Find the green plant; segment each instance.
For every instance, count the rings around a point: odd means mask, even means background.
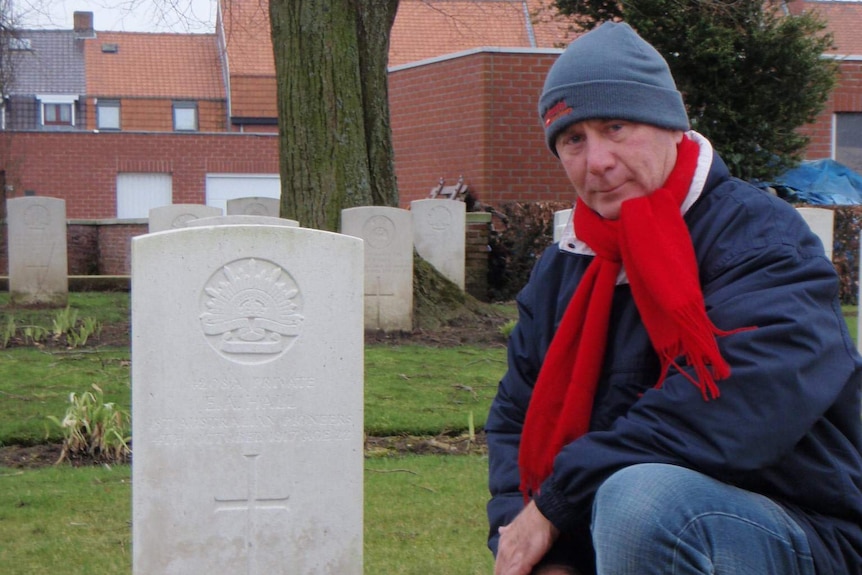
[[[13,338],[17,329],[16,321],[14,316],[9,315],[6,322],[0,329],[0,349],[5,349],[8,345],[9,341]]]
[[[44,342],[49,332],[48,329],[38,325],[26,325],[21,327],[21,333],[23,341],[25,345],[32,345]]]
[[[68,306],[64,309],[56,313],[52,321],[54,338],[56,339],[73,330],[77,324],[78,310]]]
[[[85,346],[90,336],[94,335],[98,336],[101,331],[101,323],[94,318],[88,317],[81,321],[77,327],[69,330],[66,334],[67,345],[72,348]]]
[[[507,340],[511,333],[517,324],[517,320],[512,319],[508,321],[504,324],[499,327],[499,331]]]
[[[93,317],[87,317],[80,321],[78,319],[78,310],[67,306],[64,310],[57,312],[52,320],[53,327],[52,331],[54,340],[58,341],[63,337],[68,347],[73,348],[84,346],[92,335],[100,333],[101,329],[101,323]]]
[[[57,463],[70,459],[88,456],[97,460],[123,462],[131,452],[129,445],[130,438],[127,433],[130,419],[128,412],[116,407],[113,402],[105,402],[102,389],[97,384],[92,384],[93,391],[88,391],[79,395],[73,392],[69,394],[69,405],[62,420],[54,416],[48,416],[49,420],[61,428],[63,435],[63,447]]]

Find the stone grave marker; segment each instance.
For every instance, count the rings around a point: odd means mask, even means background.
[[[217,216],[222,215],[222,209],[217,207],[198,204],[173,204],[154,208],[149,210],[148,227],[148,232],[151,233],[184,227],[188,221],[206,217]]]
[[[248,215],[218,215],[186,222],[185,227],[195,227],[217,225],[272,225],[281,226],[298,227],[299,223],[295,220],[270,216]]]
[[[573,210],[570,208],[563,210],[554,211],[553,234],[553,242],[558,244],[571,220]]]
[[[342,211],[341,224],[342,233],[363,239],[365,246],[365,287],[364,294],[365,306],[364,321],[365,329],[389,331],[412,331],[413,323],[413,229],[412,214],[407,210],[390,207],[374,207],[349,208]]]
[[[807,207],[801,207],[796,210],[803,218],[815,234],[822,241],[827,258],[832,261],[833,252],[834,230],[834,211],[830,209]]]
[[[363,246],[360,240],[345,235],[293,227],[252,225],[191,227],[135,237],[132,243],[133,569],[134,575],[191,575],[224,574],[361,575],[363,571]]]
[[[23,305],[42,304],[61,307],[68,304],[68,267],[66,205],[63,199],[38,196],[7,199],[7,229],[8,269],[10,300],[16,304]]]
[[[227,199],[225,215],[249,215],[279,217],[280,211],[280,199],[267,197],[246,197],[242,198]]]
[[[410,207],[413,217],[415,249],[420,256],[434,266],[438,271],[463,290],[465,285],[466,219],[466,206],[464,202],[445,199],[424,199],[412,201]]]
[[[858,296],[859,297],[858,302],[862,302],[862,251],[857,259],[859,260],[858,267],[858,277],[857,275],[859,293]],[[857,328],[859,334],[857,337],[857,351],[862,355],[862,329]],[[857,326],[862,326],[862,305],[859,305],[857,311]],[[860,235],[860,246],[862,246],[862,235]]]

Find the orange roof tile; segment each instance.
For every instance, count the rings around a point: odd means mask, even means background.
[[[224,24],[224,36],[227,49],[228,64],[232,75],[253,76],[273,76],[275,72],[274,58],[270,30],[270,23],[267,0],[224,0],[222,7],[222,17]]]
[[[481,47],[526,48],[547,48],[564,47],[574,38],[569,21],[559,16],[551,6],[552,0],[400,0],[397,14],[390,39],[389,66],[395,66]],[[232,75],[245,76],[274,75],[274,68],[267,0],[221,0],[229,66]]]
[[[225,92],[215,34],[181,34],[110,32],[97,32],[96,38],[85,40],[85,53],[87,94],[100,97],[146,97],[169,98],[225,99]],[[105,52],[102,47],[107,44],[114,44],[118,47],[116,53]]]
[[[550,7],[550,0],[401,0],[390,40],[390,67],[482,47],[521,48],[551,48],[564,47],[576,36],[570,32],[570,24]]]

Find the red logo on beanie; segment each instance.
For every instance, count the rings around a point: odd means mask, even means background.
[[[560,117],[570,114],[572,112],[572,108],[566,104],[565,100],[562,100],[547,110],[544,116],[544,123],[545,127],[549,126]]]

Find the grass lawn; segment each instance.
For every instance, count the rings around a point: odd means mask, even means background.
[[[377,448],[365,460],[364,566],[366,574],[489,574],[494,566],[485,544],[487,527],[485,518],[487,458],[476,451],[468,455],[418,455]],[[127,465],[77,467],[61,466],[30,469],[0,467],[0,573],[7,575],[43,573],[83,574],[131,572],[131,468]],[[471,421],[478,430],[484,423],[497,383],[505,368],[505,347],[425,347],[417,345],[369,345],[366,349],[365,415],[367,433],[391,436],[432,436],[468,434]],[[62,419],[71,392],[84,393],[95,382],[105,393],[105,400],[115,402],[121,409],[130,410],[130,356],[128,346],[91,346],[69,349],[51,346],[0,348],[0,446],[61,440],[60,428],[48,421],[49,414]],[[73,294],[69,296],[79,318],[94,317],[108,325],[128,318],[128,294]],[[54,311],[9,311],[0,293],[0,330],[12,319],[17,326],[52,326]]]
[[[475,575],[491,573],[494,564],[485,546],[486,527],[485,515],[487,459],[482,456],[447,456],[375,457],[367,460],[365,470],[364,573],[384,575]],[[131,495],[130,466],[70,468],[65,466],[26,470],[0,468],[0,573],[11,575],[58,573],[65,575],[118,574],[131,573]]]

